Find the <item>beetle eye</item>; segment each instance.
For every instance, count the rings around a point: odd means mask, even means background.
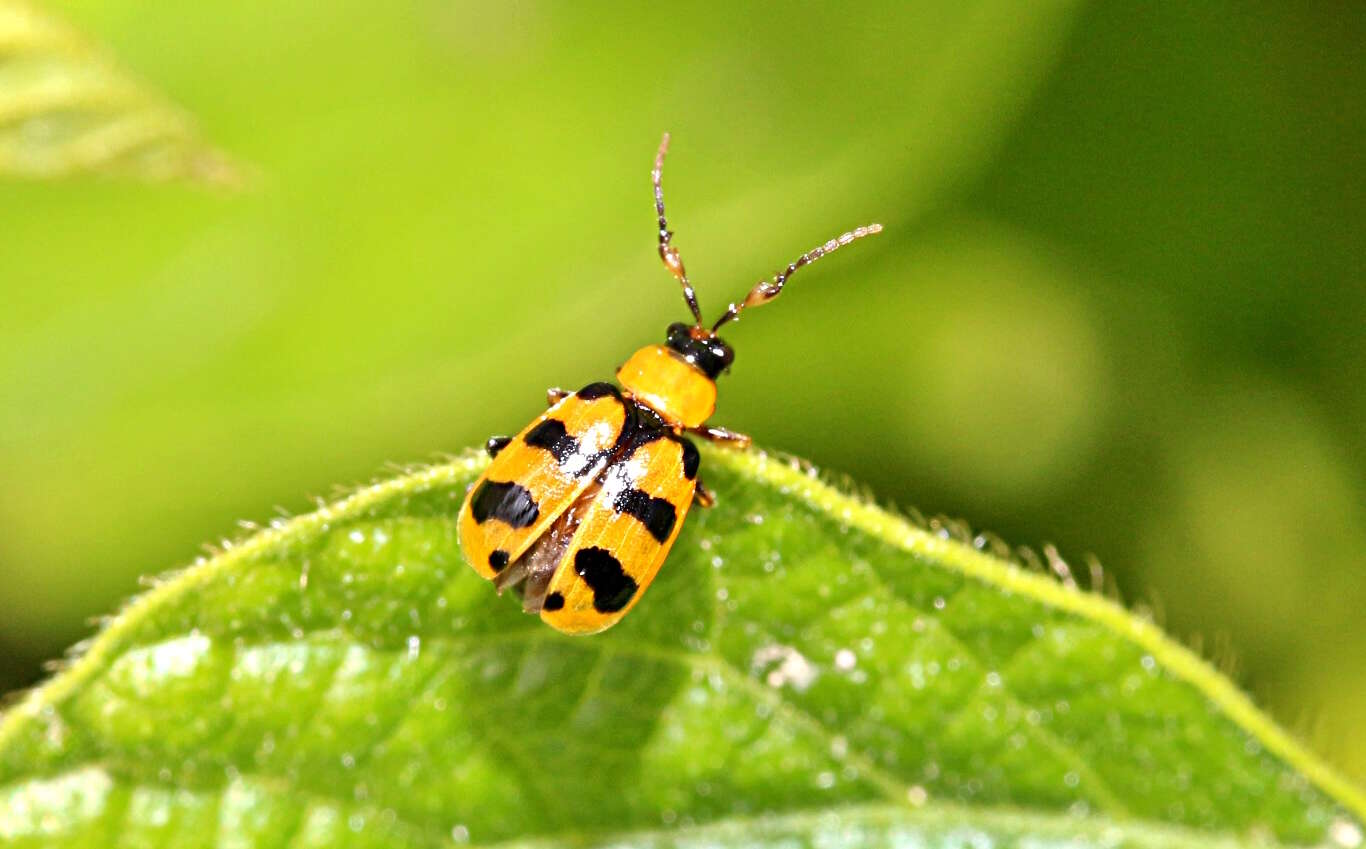
[[[723,341],[717,340],[717,344],[712,349],[712,354],[722,365],[722,370],[728,369],[733,362],[734,356],[733,349]]]
[[[675,322],[668,327],[666,338],[667,343],[674,347],[686,341],[690,338],[688,325],[680,322]]]

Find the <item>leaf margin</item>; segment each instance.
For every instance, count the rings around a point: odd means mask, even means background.
[[[854,494],[809,463],[793,456],[755,452],[712,452],[708,461],[724,461],[732,470],[796,496],[805,503],[887,543],[966,576],[1097,624],[1153,655],[1160,667],[1194,688],[1236,724],[1357,817],[1366,823],[1366,793],[1284,730],[1229,678],[1191,649],[1165,633],[1157,624],[1140,618],[1109,596],[1066,585],[1049,574],[1033,572],[999,559],[951,537],[942,537],[892,510],[881,508],[873,499]]]
[[[1366,824],[1366,793],[1280,727],[1228,678],[1191,649],[1105,595],[1067,585],[1048,574],[1034,572],[992,556],[950,536],[942,536],[887,508],[796,456],[757,449],[737,451],[703,445],[705,458],[873,537],[941,567],[1094,623],[1151,654],[1166,671],[1198,692],[1251,737]],[[104,620],[100,632],[73,647],[48,680],[23,693],[0,713],[0,753],[23,728],[23,721],[38,718],[48,705],[63,700],[83,684],[120,650],[123,635],[138,627],[143,615],[217,577],[242,560],[355,515],[390,498],[473,477],[489,463],[484,451],[471,449],[432,465],[401,467],[398,475],[358,488],[307,513],[277,520],[236,540],[224,540],[213,553],[152,582],[151,589],[135,596]],[[545,845],[528,839],[497,844],[507,849]]]

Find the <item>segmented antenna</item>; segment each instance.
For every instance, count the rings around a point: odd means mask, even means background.
[[[863,237],[881,232],[882,225],[874,223],[845,233],[804,254],[771,279],[761,281],[751,290],[743,301],[737,304],[733,303],[711,328],[711,332],[715,333],[722,325],[737,318],[745,308],[764,304],[776,298],[781,292],[788,279],[799,269]]]
[[[671,244],[673,233],[667,228],[661,179],[664,159],[668,149],[670,137],[666,131],[663,136],[655,158],[652,178],[659,231],[659,254],[665,265],[682,285],[684,297],[695,318],[696,325],[701,328],[703,320],[694,289],[690,283],[680,253]]]

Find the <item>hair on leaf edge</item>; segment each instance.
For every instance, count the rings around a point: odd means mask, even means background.
[[[1105,570],[1093,553],[1082,555],[1088,566],[1086,584],[1075,580],[1076,573],[1052,543],[1045,543],[1037,550],[1027,545],[1012,546],[995,532],[974,529],[966,519],[939,514],[927,516],[914,506],[903,506],[877,496],[869,486],[842,472],[819,468],[811,461],[783,451],[753,448],[752,452],[763,455],[817,481],[866,507],[872,508],[904,520],[920,530],[946,541],[953,541],[968,546],[978,553],[993,557],[1029,572],[1053,577],[1056,583],[1078,591],[1102,596],[1121,605],[1126,604],[1111,574]],[[705,450],[712,453],[725,452],[729,449],[706,446]],[[1063,572],[1072,580],[1070,584],[1060,576]],[[1089,580],[1098,576],[1098,581]]]
[[[1018,547],[1016,551],[1040,564],[1034,569],[1012,560],[997,558],[955,538],[947,526],[935,528],[933,519],[918,524],[914,517],[890,511],[860,496],[857,487],[841,487],[841,476],[819,471],[812,463],[780,452],[769,453],[756,448],[746,452],[731,452],[707,446],[706,456],[721,459],[739,473],[751,469],[755,480],[787,494],[790,485],[777,481],[781,474],[765,474],[761,469],[770,461],[828,490],[822,493],[809,490],[795,495],[816,509],[828,513],[851,506],[832,503],[842,498],[854,502],[855,508],[872,512],[855,523],[845,515],[841,520],[859,525],[866,533],[914,554],[926,554],[924,544],[904,535],[907,528],[966,548],[972,557],[945,557],[939,565],[988,584],[999,581],[1002,592],[1026,592],[1039,602],[1091,621],[1157,657],[1171,676],[1198,691],[1260,745],[1291,766],[1356,816],[1366,822],[1366,793],[1275,722],[1218,667],[1229,657],[1209,659],[1200,648],[1193,648],[1163,628],[1161,606],[1154,601],[1151,608],[1139,603],[1129,607],[1107,594],[1064,585],[1030,547]],[[973,562],[973,556],[985,558],[990,563]]]
[[[1063,594],[1053,600],[1094,598],[1106,606],[1140,624],[1116,633],[1146,648],[1150,642],[1164,648],[1169,673],[1197,688],[1254,737],[1352,812],[1366,817],[1366,796],[1323,761],[1312,755],[1256,707],[1251,698],[1223,676],[1215,680],[1199,677],[1199,667],[1217,672],[1218,666],[1201,651],[1170,635],[1143,616],[1142,604],[1129,608],[1105,591],[1063,583],[1057,571],[1028,546],[1012,549],[1019,559],[995,556],[1004,543],[993,534],[973,533],[966,522],[936,516],[928,519],[913,509],[907,512],[884,508],[867,488],[846,475],[829,472],[793,455],[754,448],[744,451],[704,446],[705,455],[720,460],[738,474],[745,475],[746,463],[753,469],[747,479],[800,499],[817,510],[894,545],[899,544],[874,526],[881,523],[877,516],[858,521],[832,515],[832,504],[823,504],[809,491],[795,493],[761,469],[769,461],[856,505],[942,541],[960,545],[974,556],[988,558],[1004,577],[1013,569],[1039,582]],[[489,461],[482,450],[475,448],[445,458],[445,462],[405,464],[397,477],[377,478],[370,484],[343,488],[334,502],[320,500],[316,511],[271,520],[267,527],[249,531],[250,523],[239,524],[239,535],[225,540],[211,556],[200,555],[187,566],[165,572],[152,579],[149,588],[126,599],[113,615],[102,618],[98,632],[72,646],[50,666],[57,674],[0,702],[0,747],[5,745],[23,717],[42,709],[44,696],[55,692],[52,702],[68,693],[97,652],[106,651],[103,640],[116,640],[129,612],[156,604],[163,595],[189,591],[200,581],[209,579],[213,572],[313,522],[323,527],[330,521],[365,509],[371,499],[381,499],[389,489],[417,488],[463,473],[477,474]],[[1061,608],[1082,616],[1098,601],[1076,601]],[[959,565],[964,575],[979,580],[987,578]],[[904,541],[900,547],[916,552]]]

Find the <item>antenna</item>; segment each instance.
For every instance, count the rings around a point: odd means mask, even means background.
[[[673,234],[668,228],[665,212],[661,179],[664,159],[668,149],[670,137],[666,131],[663,136],[655,158],[652,178],[659,231],[659,254],[665,265],[682,285],[684,297],[695,318],[696,326],[701,327],[703,320],[694,289],[690,283],[680,253],[670,244]]]
[[[797,270],[861,238],[881,232],[882,225],[873,223],[845,233],[804,254],[771,279],[760,281],[739,304],[733,302],[711,329],[712,334],[726,323],[736,319],[745,308],[764,304],[774,299],[781,293],[786,282]],[[661,206],[661,222],[663,221]]]

